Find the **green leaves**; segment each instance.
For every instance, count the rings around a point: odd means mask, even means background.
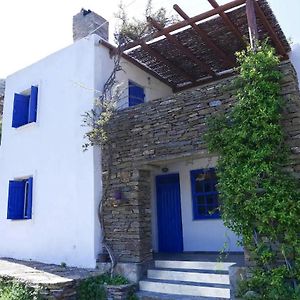
[[[24,284],[18,282],[1,279],[0,280],[0,300],[40,300],[39,291],[27,286]]]
[[[98,276],[89,278],[81,282],[78,289],[78,299],[81,300],[103,300],[107,299],[106,292],[104,286],[107,285],[119,285],[128,284],[129,282],[127,279],[120,275],[116,275],[112,277],[108,274],[103,274]]]
[[[243,238],[244,245],[251,253],[256,262],[257,267],[253,276],[244,286],[260,295],[260,299],[295,299],[300,277],[300,264],[299,260],[300,248],[300,205],[299,182],[289,174],[285,174],[282,166],[287,165],[289,153],[285,145],[285,136],[280,122],[284,102],[280,94],[281,87],[280,82],[282,75],[278,69],[279,60],[274,51],[265,41],[255,53],[250,49],[237,53],[237,58],[240,65],[237,69],[239,76],[237,80],[237,105],[226,115],[218,115],[208,120],[208,131],[205,137],[209,150],[219,154],[218,167],[218,174],[222,216],[225,224]],[[288,258],[282,259],[285,252],[278,249],[288,249]]]

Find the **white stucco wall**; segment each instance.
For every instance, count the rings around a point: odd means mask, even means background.
[[[0,256],[22,259],[30,259],[48,263],[65,263],[72,266],[95,267],[97,256],[101,250],[100,239],[101,235],[97,215],[98,204],[101,198],[102,187],[101,174],[101,153],[99,148],[90,148],[87,152],[82,152],[83,137],[88,128],[82,126],[82,115],[93,107],[95,98],[100,95],[104,84],[111,73],[113,62],[106,47],[99,45],[99,36],[93,35],[76,42],[72,45],[8,77],[7,80],[3,119],[3,132],[0,150]],[[8,184],[11,179],[33,176],[34,182],[32,220],[7,220]],[[124,99],[117,105],[121,108],[128,106],[128,79],[132,80],[145,88],[146,101],[169,95],[173,92],[169,87],[125,60],[121,60],[123,71],[118,73],[118,81],[124,84]],[[31,85],[38,85],[38,105],[37,122],[15,129],[11,127],[14,94],[29,89]]]
[[[94,267],[100,246],[100,231],[96,213],[101,191],[100,154],[98,150],[90,148],[87,152],[82,152],[83,136],[88,128],[82,127],[82,114],[92,108],[94,101],[94,89],[97,71],[95,65],[95,50],[98,46],[98,36],[92,36],[87,39],[83,39],[68,47],[8,77],[6,83],[3,123],[3,133],[0,151],[0,256],[11,257],[21,259],[31,259],[44,262],[59,263],[64,262],[68,265],[87,267]],[[8,198],[8,181],[22,176],[33,176],[34,180],[33,197],[32,219],[14,221],[6,219]],[[14,92],[21,92],[27,89],[32,85],[38,85],[38,106],[37,123],[29,124],[17,129],[11,128]]]
[[[121,109],[128,107],[128,79],[136,83],[144,88],[145,96],[145,102],[171,95],[173,93],[171,88],[153,76],[144,71],[140,69],[136,66],[128,61],[122,58],[120,63],[122,70],[117,72],[116,80],[122,91],[121,99],[117,104],[118,108]],[[109,76],[114,65],[110,57],[108,48],[100,44],[96,51],[96,62],[97,70],[101,69],[101,78],[97,82],[99,91],[102,91],[102,87]]]
[[[136,66],[122,58],[121,63],[122,71],[119,72],[117,78],[120,83],[124,84],[123,87],[125,88],[124,95],[120,104],[120,107],[128,107],[128,79],[136,83],[144,88],[145,98],[145,102],[169,96],[173,93],[171,88],[151,75],[140,69]]]
[[[168,167],[168,172],[164,173],[159,169],[153,172],[152,203],[152,220],[153,242],[153,246],[154,252],[158,250],[157,216],[156,209],[156,199],[155,176],[165,174],[179,173],[180,181],[181,204],[183,235],[183,243],[184,251],[221,251],[223,248],[228,251],[243,251],[242,247],[238,246],[237,243],[238,239],[236,235],[224,226],[223,222],[219,219],[193,220],[193,215],[192,198],[190,176],[190,171],[205,168],[215,167],[216,163],[216,158],[207,159],[208,158],[186,161],[162,165],[161,167]],[[226,242],[226,247],[224,247]]]
[[[290,59],[296,70],[298,76],[299,86],[300,88],[300,44],[294,44],[296,45],[292,45],[292,50],[289,56],[290,56]]]

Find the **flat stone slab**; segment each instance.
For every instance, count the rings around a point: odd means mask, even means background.
[[[81,280],[90,277],[100,275],[102,271],[95,269],[87,269],[72,267],[65,267],[52,264],[48,264],[32,261],[26,261],[18,260],[7,258],[0,258],[0,277],[10,278],[21,282],[25,282],[32,286],[36,285],[40,285],[48,287],[52,287],[65,286],[71,284],[75,281]]]

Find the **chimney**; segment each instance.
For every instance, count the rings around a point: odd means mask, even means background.
[[[99,15],[90,10],[86,10],[82,8],[80,12],[74,16],[73,17],[73,40],[75,41],[79,39],[81,39],[91,34],[96,34],[98,35],[105,40],[108,40],[108,33],[109,25],[108,21]]]

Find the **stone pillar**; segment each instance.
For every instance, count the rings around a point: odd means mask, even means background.
[[[109,185],[108,196],[104,206],[104,221],[106,237],[107,242],[112,248],[119,262],[143,263],[152,259],[151,216],[151,200],[150,171],[138,170],[132,170],[128,171],[123,169],[115,173],[111,174],[111,180]]]
[[[109,32],[109,25],[108,21],[99,15],[94,12],[90,10],[81,9],[80,13],[76,14],[73,18],[73,40],[75,41],[82,38],[94,33],[98,35],[105,40],[108,40]]]

